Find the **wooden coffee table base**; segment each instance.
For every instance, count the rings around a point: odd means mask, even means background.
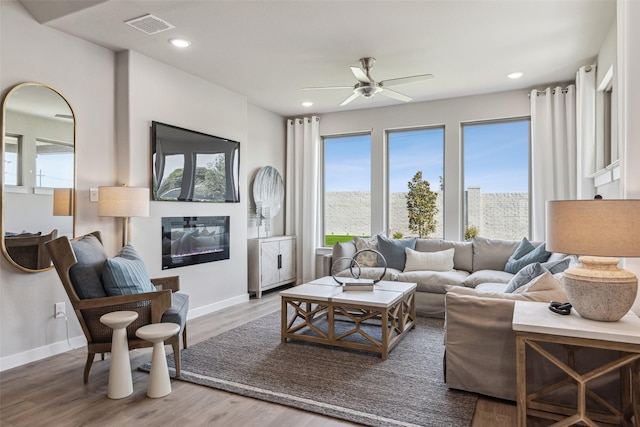
[[[324,300],[299,296],[288,296],[282,295],[282,319],[281,340],[284,344],[289,339],[313,342],[334,346],[375,352],[380,354],[382,359],[386,360],[390,351],[395,347],[405,334],[415,326],[415,290],[405,293],[395,302],[386,307],[370,305],[365,302],[357,302],[347,303],[328,298]],[[380,328],[381,336],[373,336],[365,331],[365,324],[369,325],[373,324]],[[336,322],[341,322],[341,326],[347,325],[346,330],[340,327],[340,333],[336,332]],[[355,336],[360,338],[359,342],[354,341]]]

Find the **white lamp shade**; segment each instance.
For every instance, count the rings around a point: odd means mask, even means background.
[[[73,216],[73,188],[53,188],[53,216]]]
[[[547,250],[551,251],[571,254],[612,257],[640,257],[640,200],[632,200],[575,200],[553,201],[547,202],[547,222],[546,245]]]
[[[149,188],[142,188],[121,186],[119,187],[99,187],[98,196],[98,215],[109,217],[145,217],[149,215]]]

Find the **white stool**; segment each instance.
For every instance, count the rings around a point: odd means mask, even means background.
[[[136,330],[136,335],[140,338],[153,343],[153,347],[151,367],[147,392],[147,396],[153,398],[158,398],[163,397],[171,393],[171,386],[165,352],[164,345],[164,341],[168,338],[176,334],[180,331],[180,325],[172,323],[156,323],[143,326]]]
[[[132,379],[127,338],[126,327],[138,318],[138,313],[133,311],[119,311],[106,314],[100,317],[100,322],[113,329],[112,339],[111,358],[108,385],[108,397],[112,399],[120,399],[129,396],[133,391]]]

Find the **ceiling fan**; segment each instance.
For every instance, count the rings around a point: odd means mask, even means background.
[[[355,99],[361,96],[366,98],[370,98],[379,93],[386,96],[405,102],[410,102],[412,98],[399,92],[389,89],[388,86],[396,85],[414,82],[433,78],[433,74],[426,74],[389,79],[383,81],[377,82],[371,77],[370,73],[376,58],[366,57],[359,59],[361,67],[352,66],[351,70],[358,82],[353,86],[306,87],[301,90],[347,89],[352,89],[353,93],[339,105],[342,106],[347,105]]]

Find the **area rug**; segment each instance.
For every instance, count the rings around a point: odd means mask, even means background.
[[[382,361],[379,355],[370,352],[329,347],[312,343],[291,341],[281,345],[280,334],[280,312],[276,312],[182,350],[181,380],[370,426],[468,426],[472,419],[477,399],[475,394],[448,389],[443,380],[443,320],[418,317],[417,324],[390,353],[387,361]],[[168,357],[170,372],[174,375],[173,357]],[[148,364],[139,368],[148,371]]]

